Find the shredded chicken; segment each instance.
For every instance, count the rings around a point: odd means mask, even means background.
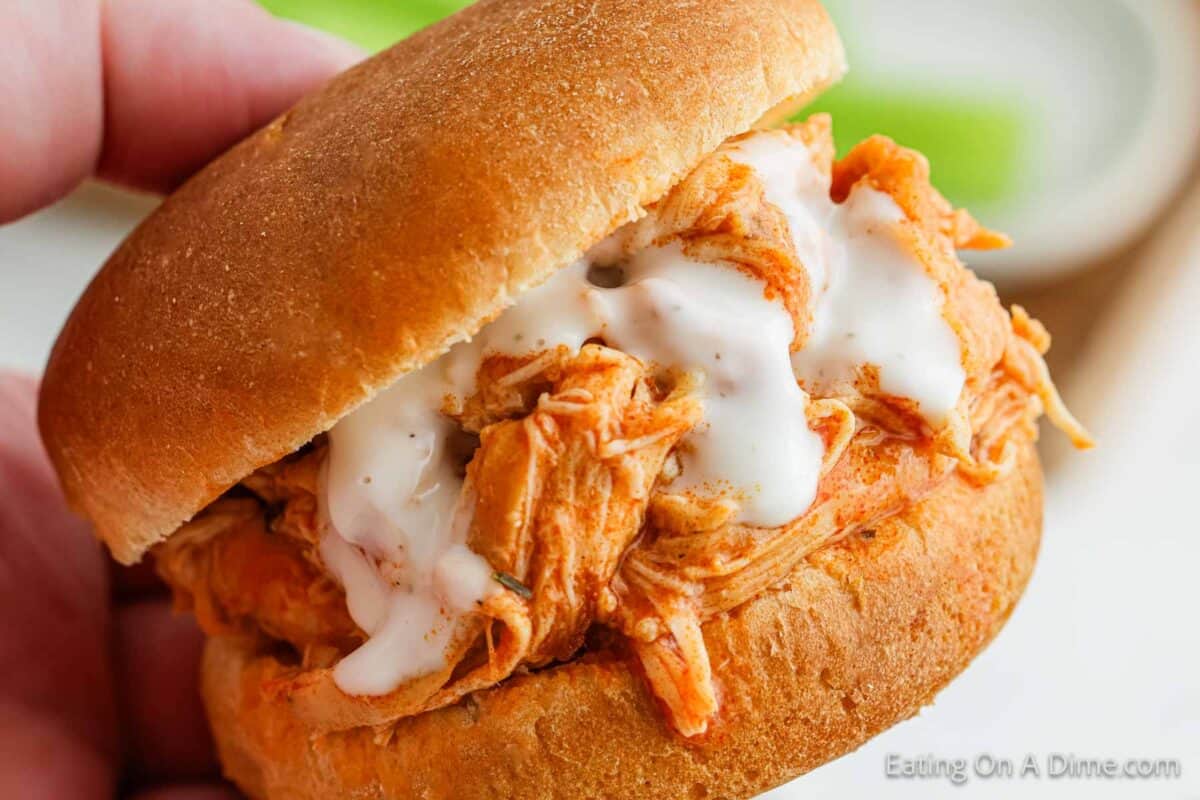
[[[790,131],[805,142],[839,202],[861,181],[892,196],[905,214],[901,237],[946,297],[943,315],[959,339],[967,381],[958,406],[941,426],[930,428],[911,401],[881,392],[877,370],[867,365],[852,381],[810,399],[808,425],[825,440],[825,456],[816,500],[804,516],[772,530],[735,524],[733,503],[669,491],[680,466],[673,449],[703,415],[687,375],[657,376],[649,365],[599,343],[573,354],[562,348],[522,357],[492,356],[479,369],[476,394],[446,412],[481,440],[467,468],[466,490],[475,505],[468,545],[521,589],[495,593],[459,626],[444,671],[405,684],[383,697],[349,696],[334,685],[331,666],[365,638],[348,616],[341,591],[327,576],[318,554],[317,475],[326,451],[322,443],[246,479],[241,490],[216,502],[157,550],[159,569],[209,632],[256,632],[293,645],[299,661],[276,685],[312,723],[330,729],[369,725],[384,729],[402,717],[448,704],[517,672],[573,657],[594,625],[623,635],[675,727],[687,737],[705,732],[719,707],[702,625],[780,583],[811,552],[904,509],[937,488],[955,471],[982,486],[1014,468],[1017,442],[1033,436],[1042,410],[1080,446],[1091,446],[1088,434],[1063,406],[1042,360],[1050,337],[1021,307],[1006,315],[992,289],[961,266],[954,249],[1003,247],[1008,241],[952,207],[931,187],[924,158],[880,136],[868,139],[835,163],[828,117],[817,116]],[[636,245],[679,240],[694,259],[730,263],[760,279],[793,317],[797,350],[808,337],[811,288],[781,212],[768,202],[755,173],[718,151],[626,233]]]
[[[358,644],[364,639],[347,612],[342,590],[308,557],[300,544],[268,528],[262,504],[251,498],[222,499],[190,524],[157,553],[158,565],[174,588],[178,606],[192,610],[208,632],[243,633],[258,629],[275,638],[287,641],[301,648],[340,648]]]

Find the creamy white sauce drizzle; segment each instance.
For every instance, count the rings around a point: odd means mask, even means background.
[[[683,472],[668,488],[736,502],[736,520],[759,526],[780,526],[803,514],[815,496],[823,454],[822,439],[806,425],[807,394],[854,377],[860,364],[877,365],[883,391],[914,399],[930,422],[938,421],[955,405],[963,383],[958,341],[941,316],[941,291],[894,236],[902,214],[890,197],[868,188],[856,189],[842,206],[828,200],[828,180],[815,169],[805,145],[775,131],[742,140],[731,155],[754,168],[765,182],[767,199],[785,212],[799,256],[813,284],[813,326],[806,348],[790,355],[794,324],[780,301],[766,299],[763,284],[730,266],[691,261],[676,243],[624,254],[616,236],[528,293],[470,341],[456,345],[445,356],[404,378],[333,427],[321,501],[328,523],[321,542],[321,558],[346,589],[349,612],[370,640],[336,665],[335,679],[344,692],[372,695],[386,693],[407,680],[441,669],[458,620],[498,588],[485,561],[465,546],[471,511],[451,442],[456,427],[439,412],[448,396],[463,400],[472,393],[481,360],[494,353],[520,355],[564,345],[575,352],[592,336],[659,368],[694,374],[704,411],[703,422],[685,438],[679,451]],[[589,268],[615,264],[623,271],[623,282],[608,289],[589,280]]]
[[[941,424],[958,401],[965,379],[958,338],[942,316],[943,293],[897,237],[897,227],[904,215],[891,196],[866,186],[855,187],[842,205],[829,198],[829,180],[818,171],[805,145],[781,131],[768,131],[738,142],[730,156],[764,176],[766,198],[785,213],[799,257],[809,274],[813,291],[813,322],[806,345],[791,357],[796,376],[810,393],[823,395],[836,384],[853,382],[859,366],[871,364],[879,369],[880,388],[884,393],[916,400],[922,415],[932,424]]]

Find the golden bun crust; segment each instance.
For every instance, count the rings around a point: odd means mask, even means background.
[[[514,299],[656,200],[726,138],[751,128],[773,109],[811,97],[842,74],[845,59],[836,32],[817,0],[484,0],[341,75],[202,171],[172,196],[122,244],[88,288],[61,334],[46,370],[39,413],[42,435],[72,506],[87,516],[118,559],[130,563],[246,474],[295,450],[390,383],[475,332]]]
[[[1031,573],[1040,539],[1042,478],[1033,443],[1023,443],[1017,469],[994,484],[980,489],[956,478],[912,508],[877,525],[873,538],[859,534],[815,553],[782,585],[704,626],[704,637],[721,683],[724,705],[718,730],[706,740],[691,744],[673,733],[628,662],[603,654],[512,679],[456,705],[399,722],[389,743],[377,743],[366,729],[316,736],[289,711],[287,701],[262,690],[279,664],[243,641],[210,639],[203,664],[203,690],[225,771],[251,798],[456,798],[660,798],[749,797],[852,750],[887,727],[916,713],[983,648],[1009,616]]]

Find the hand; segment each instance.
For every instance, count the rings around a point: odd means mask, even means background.
[[[237,795],[221,783],[195,684],[201,638],[190,618],[171,614],[168,598],[147,567],[114,568],[83,522],[69,514],[36,433],[34,379],[0,374],[0,797],[31,799],[136,797],[140,800],[213,800]],[[0,224],[55,201],[90,174],[152,192],[169,189],[230,145],[283,110],[305,92],[362,56],[356,49],[321,34],[274,19],[247,0],[6,0],[0,11],[0,177]]]

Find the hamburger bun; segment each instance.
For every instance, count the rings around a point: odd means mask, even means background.
[[[1032,571],[1041,534],[1042,478],[1034,448],[1028,440],[1021,445],[1017,466],[1008,476],[982,489],[956,478],[908,510],[814,554],[783,583],[704,627],[704,635],[723,693],[722,722],[711,737],[687,741],[672,731],[628,660],[603,653],[510,679],[459,704],[399,721],[386,738],[367,728],[320,735],[305,726],[269,684],[284,666],[249,640],[210,638],[202,665],[203,689],[225,773],[253,798],[329,799],[340,798],[655,798],[747,798],[851,751],[895,723],[914,715],[992,639],[1012,610]]]
[[[831,22],[816,0],[484,0],[344,73],[204,169],[163,203],[116,251],[84,293],[56,343],[46,370],[39,411],[40,430],[71,507],[85,515],[119,561],[131,563],[247,474],[294,451],[400,377],[474,334],[524,290],[537,284],[655,201],[724,140],[818,93],[844,72],[844,52]]]

